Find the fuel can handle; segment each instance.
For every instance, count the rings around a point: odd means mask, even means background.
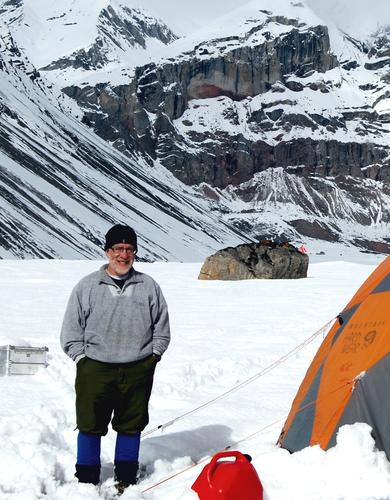
[[[222,458],[236,458],[235,462],[248,462],[248,460],[241,452],[237,451],[223,451],[225,452],[220,452],[214,455],[207,469],[207,479],[210,487],[212,483],[212,477],[215,471],[218,466],[218,461]]]

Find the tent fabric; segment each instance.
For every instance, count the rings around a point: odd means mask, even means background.
[[[390,408],[389,387],[387,383],[383,383],[388,379],[390,372],[390,354],[375,365],[364,377],[360,379],[342,416],[330,440],[328,447],[336,445],[336,436],[338,427],[347,424],[351,424],[357,421],[368,423],[373,429],[372,434],[375,440],[377,448],[386,452],[390,449]],[[389,458],[390,453],[386,453]]]
[[[336,320],[317,352],[308,370],[293,402],[290,412],[278,440],[280,446],[294,452],[310,445],[318,444],[325,450],[334,445],[338,428],[346,423],[365,422],[372,427],[377,446],[390,458],[390,399],[387,394],[390,374],[390,257],[387,257],[374,271],[358,290]]]

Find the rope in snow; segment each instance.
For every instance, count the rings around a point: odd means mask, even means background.
[[[186,472],[210,460],[213,457],[209,456],[203,458],[197,462],[183,469],[172,475],[167,477],[143,490],[142,491],[143,494]],[[277,424],[286,420],[286,416],[285,416],[267,425],[245,437],[230,444],[225,447],[220,451],[225,451],[231,449],[232,447],[249,440],[262,433],[266,431],[270,428]],[[318,398],[310,402],[298,409],[296,413],[299,413],[312,406],[317,405],[322,403],[333,394],[346,386],[350,385],[354,387],[357,378],[348,381],[332,391],[328,393],[321,398]],[[263,453],[259,455],[263,455],[267,453]]]
[[[208,455],[195,463],[183,469],[172,475],[165,478],[158,482],[143,490],[142,489],[142,493],[145,493],[178,476],[210,460],[212,456]],[[286,420],[283,418],[268,424],[268,425],[244,438],[224,447],[221,451],[225,451],[230,449],[234,446],[240,443],[250,439],[256,435],[275,425],[280,422]]]
[[[141,493],[145,493],[153,489],[170,480],[198,466],[207,461],[212,457],[208,456],[189,466],[185,468],[170,476],[165,478],[149,487],[141,491]]]
[[[351,385],[353,389],[355,381],[353,378],[352,381],[348,381],[321,397],[309,402],[298,409],[295,414],[297,414],[315,405],[320,405],[324,403],[324,401],[328,399],[331,395],[349,385]],[[258,435],[262,433],[271,427],[281,422],[285,421],[287,417],[284,417],[269,424],[249,435],[225,447],[224,450],[227,450],[236,445],[249,440]]]
[[[313,341],[316,337],[325,332],[336,318],[333,318],[300,344],[265,368],[248,379],[238,384],[229,390],[212,399],[189,411],[163,424],[161,424],[143,433],[142,436],[145,437],[159,430],[164,430],[178,421],[183,419],[203,409],[248,385],[259,378],[265,375],[281,364],[301,350]]]

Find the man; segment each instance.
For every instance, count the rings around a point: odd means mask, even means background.
[[[133,267],[137,248],[137,236],[133,229],[124,225],[115,225],[106,233],[105,251],[108,261],[100,270],[84,277],[72,291],[66,310],[61,331],[61,344],[64,351],[77,364],[76,387],[76,413],[78,430],[76,476],[80,482],[98,484],[100,475],[100,438],[107,434],[109,422],[117,433],[115,452],[115,476],[117,489],[121,492],[128,486],[136,483],[141,432],[149,422],[148,406],[156,363],[160,360],[170,341],[170,332],[167,306],[159,285],[148,275],[138,272]]]

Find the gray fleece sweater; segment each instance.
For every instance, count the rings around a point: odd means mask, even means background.
[[[131,362],[147,357],[153,353],[162,355],[167,348],[170,340],[170,330],[167,306],[159,285],[149,276],[132,269],[122,289],[116,285],[106,272],[107,264],[98,271],[86,276],[76,285],[71,294],[64,317],[61,333],[61,345],[65,353],[75,361],[85,355],[92,359],[104,362],[117,363]]]

